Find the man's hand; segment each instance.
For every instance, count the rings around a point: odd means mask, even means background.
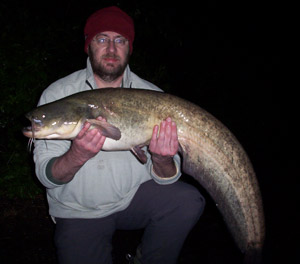
[[[77,136],[72,142],[70,149],[63,155],[57,158],[54,162],[52,168],[52,177],[61,182],[67,182],[71,181],[77,172],[84,164],[88,160],[96,155],[102,148],[106,138],[101,133],[97,128],[89,130],[91,124],[87,122],[84,125],[84,126]],[[99,117],[96,119],[106,122],[105,118]]]
[[[88,160],[96,155],[102,148],[105,141],[106,137],[102,135],[100,131],[96,128],[89,131],[91,124],[87,122],[84,125],[84,126],[72,143],[71,150],[77,159],[83,162],[84,163]],[[104,118],[100,117],[96,118],[101,121],[106,121]]]
[[[152,155],[153,167],[155,173],[160,177],[173,177],[176,173],[176,167],[173,160],[173,156],[178,152],[178,148],[179,144],[178,141],[177,128],[176,123],[172,121],[169,116],[166,120],[162,121],[160,125],[160,130],[157,124],[155,127],[154,125],[152,137],[149,146],[149,150]]]

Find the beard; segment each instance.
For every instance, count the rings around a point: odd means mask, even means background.
[[[94,74],[95,74],[99,77],[106,82],[113,82],[123,74],[127,65],[129,61],[129,55],[128,53],[124,61],[124,62],[117,65],[111,64],[113,63],[107,63],[105,66],[102,62],[102,60],[111,58],[120,61],[120,57],[114,54],[110,53],[105,54],[100,57],[100,60],[97,60],[95,54],[91,48],[89,46],[89,56],[91,64]]]

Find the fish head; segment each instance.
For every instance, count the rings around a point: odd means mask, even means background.
[[[31,122],[31,126],[26,127],[23,129],[23,133],[26,137],[40,139],[70,139],[74,138],[78,134],[82,127],[85,120],[79,112],[81,112],[77,109],[76,109],[67,103],[61,104],[53,103],[40,106],[26,114],[27,119]]]

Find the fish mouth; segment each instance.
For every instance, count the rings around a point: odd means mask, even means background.
[[[32,120],[31,125],[31,126],[24,127],[22,130],[22,132],[26,137],[35,138],[35,133],[41,130],[41,127],[40,126],[36,126],[36,125]]]
[[[22,129],[22,132],[24,136],[31,138],[33,138],[33,134],[34,134],[31,128],[32,127],[26,127]]]
[[[27,137],[34,138],[34,134],[35,132],[32,128],[32,126],[27,126],[26,128],[25,126],[22,130],[22,133]]]
[[[28,127],[24,127],[22,131],[25,132],[32,132],[32,127],[30,126],[26,126]]]

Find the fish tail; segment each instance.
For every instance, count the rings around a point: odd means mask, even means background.
[[[263,264],[262,250],[259,248],[252,248],[254,249],[250,249],[245,253],[243,261],[243,264]]]

